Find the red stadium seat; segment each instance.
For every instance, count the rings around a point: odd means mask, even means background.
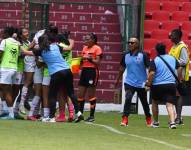
[[[179,22],[184,21],[189,21],[189,13],[188,12],[180,11],[176,11],[172,13],[171,19],[175,21],[181,21]]]
[[[191,52],[191,40],[184,40],[184,42],[188,47]]]
[[[166,11],[156,11],[152,13],[152,18],[153,20],[164,21],[170,20],[170,12]]]
[[[156,39],[144,39],[144,49],[145,51],[149,51],[154,48],[155,48],[155,47],[158,42],[158,40]]]
[[[183,30],[190,31],[191,27],[191,22],[187,21],[183,22],[182,21],[181,28]]]
[[[171,1],[163,1],[161,4],[161,9],[167,11],[172,11],[170,12],[175,11],[179,11],[180,9],[181,4],[180,6],[181,3],[177,2],[176,3]]]
[[[156,53],[155,48],[156,45],[159,41],[157,39],[144,39],[144,51],[148,54],[150,59],[154,59],[156,57]]]
[[[163,39],[160,41],[166,45],[166,50],[168,53],[173,44],[170,39]]]
[[[178,0],[180,2],[190,2],[190,0]],[[173,2],[177,2],[177,0],[171,0]]]
[[[155,29],[157,30],[153,30],[151,34],[151,38],[160,39],[158,40],[167,39],[169,38],[169,31],[168,30],[158,29],[159,30]]]
[[[171,31],[171,30],[176,28],[180,28],[180,23],[177,21],[165,21],[161,23],[161,28],[167,30]]]
[[[145,6],[145,11],[148,12],[146,11],[150,12],[160,10],[160,2],[154,1],[146,1]]]
[[[152,16],[152,12],[157,11],[161,10],[160,9],[160,2],[150,1],[146,1],[145,6],[145,18],[150,19]]]
[[[181,10],[186,12],[190,12],[191,8],[191,2],[184,2],[182,5],[182,6]]]
[[[187,30],[182,30],[183,35],[182,36],[182,40],[189,40],[191,37],[191,32]]]
[[[160,23],[158,21],[154,20],[145,20],[144,23],[144,37],[150,37],[151,35],[151,31],[154,29],[159,29]]]

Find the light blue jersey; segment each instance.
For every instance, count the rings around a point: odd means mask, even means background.
[[[171,84],[171,83],[175,84],[175,79],[174,77],[164,62],[158,57],[157,56],[154,60],[155,68],[155,74],[153,82],[153,85],[167,84]],[[175,58],[171,56],[166,54],[167,55],[161,55],[162,59],[163,57],[165,61],[169,64],[172,69],[173,70],[175,71],[177,66],[176,61],[176,59]]]
[[[52,75],[57,72],[62,70],[69,69],[70,69],[69,65],[68,64],[63,58],[61,52],[60,54],[60,50],[57,44],[51,44],[50,46],[50,50],[47,51],[43,50],[41,54],[43,61],[47,64],[48,68],[48,71],[50,75]]]
[[[146,58],[147,59],[148,59],[145,54],[140,51],[139,51],[134,55],[130,54],[132,53],[128,53],[125,55],[124,64],[125,62],[124,67],[126,67],[127,71],[126,77],[125,78],[124,83],[126,83],[134,87],[141,88],[145,87],[144,86],[144,84],[147,78],[146,66],[145,62],[147,62]]]

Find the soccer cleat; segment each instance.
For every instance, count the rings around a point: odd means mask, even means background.
[[[84,120],[87,122],[94,122],[95,120],[96,119],[92,116],[91,116],[86,119]]]
[[[154,128],[159,128],[159,122],[153,122],[151,126]]]
[[[151,116],[147,116],[146,119],[146,123],[147,127],[151,127],[152,123],[152,119]]]
[[[56,121],[55,118],[50,118],[48,122],[53,123],[57,122]]]
[[[184,125],[183,120],[183,119],[176,118],[175,120],[175,124],[178,125]]]
[[[121,124],[119,125],[124,126],[128,126],[128,117],[127,116],[123,116],[122,119]]]
[[[84,117],[81,113],[81,115],[77,117],[74,121],[76,123],[80,122],[80,121],[84,120]]]
[[[72,122],[74,119],[74,117],[69,116],[68,118],[68,122]]]
[[[41,120],[43,122],[49,122],[50,120],[50,118],[48,117],[42,117]]]
[[[14,113],[14,118],[20,120],[24,120],[25,118],[21,115],[18,113]]]
[[[55,121],[58,122],[65,122],[66,120],[65,116],[60,116],[60,115],[56,117]]]
[[[6,115],[8,116],[1,117],[0,119],[7,120],[14,120],[15,119],[14,116]]]
[[[176,124],[177,123],[173,122],[169,124],[169,128],[172,129],[176,129]]]
[[[39,120],[41,118],[41,114],[32,115],[35,117],[35,118]]]
[[[8,114],[9,116],[9,112],[5,111],[4,111],[0,114],[0,118],[3,117],[7,116]]]
[[[35,117],[33,116],[27,116],[27,120],[35,121],[39,120]]]
[[[19,110],[21,114],[26,115],[26,111],[24,105],[21,104],[19,107]]]

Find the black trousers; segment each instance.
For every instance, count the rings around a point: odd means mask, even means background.
[[[149,117],[150,115],[151,117],[149,105],[147,101],[147,93],[144,88],[138,88],[131,86],[127,84],[123,84],[125,85],[125,101],[123,113],[123,116],[129,116],[130,112],[132,98],[135,92],[137,92],[138,96],[139,97],[142,104],[145,115]]]
[[[64,89],[66,92],[67,96],[69,96],[72,101],[73,105],[74,105],[75,113],[79,112],[78,111],[78,105],[77,98],[74,93],[73,81],[73,77],[72,73],[70,69],[66,69],[68,70],[62,70],[57,72],[52,75],[51,74],[51,79],[49,87],[49,102],[50,114],[50,118],[56,117],[55,116],[56,108],[57,96],[59,91],[60,93],[60,89],[64,88]]]

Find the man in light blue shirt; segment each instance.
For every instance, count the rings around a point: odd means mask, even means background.
[[[149,66],[149,60],[146,54],[142,52],[139,48],[139,40],[136,38],[132,37],[131,39],[130,37],[128,44],[129,48],[129,52],[125,53],[122,59],[120,64],[121,64],[117,78],[116,82],[116,86],[118,84],[120,79],[122,75],[126,68],[127,69],[127,73],[124,80],[125,90],[125,101],[122,119],[121,125],[124,126],[128,126],[128,117],[130,113],[131,103],[132,98],[135,92],[137,92],[139,98],[140,98],[146,117],[146,125],[149,126],[151,125],[151,116],[148,102],[147,101],[147,92],[146,92],[144,84],[147,78],[146,68]]]

